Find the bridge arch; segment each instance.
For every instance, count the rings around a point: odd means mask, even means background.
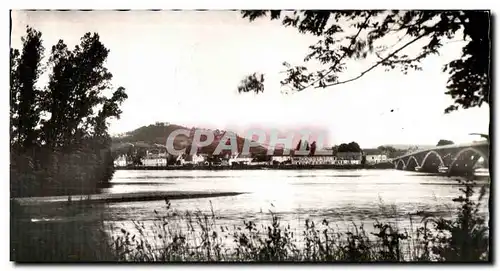
[[[432,155],[434,155],[439,159],[440,163],[441,164],[437,166],[445,166],[443,158],[436,151],[432,150],[433,151],[429,151],[424,157],[422,161],[421,165],[423,168],[426,164],[427,159]]]
[[[453,171],[457,169],[459,167],[458,163],[459,159],[465,154],[470,153],[476,154],[470,156],[472,163],[470,165],[471,170],[480,158],[478,157],[482,157],[487,165],[489,162],[489,156],[485,153],[479,149],[473,147],[469,147],[458,152],[453,158],[448,170],[448,174],[451,175]],[[477,156],[474,155],[479,155]]]
[[[403,159],[399,159],[396,164],[396,169],[398,169],[402,170],[406,168],[406,165]]]
[[[415,167],[419,167],[420,166],[416,158],[413,155],[409,157],[407,161],[405,169],[414,170],[415,170]]]

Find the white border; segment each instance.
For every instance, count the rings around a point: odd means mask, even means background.
[[[169,0],[171,1],[157,0],[125,1],[103,1],[99,0],[73,1],[52,0],[44,1],[19,0],[12,2],[9,8],[14,9],[103,9],[148,9],[152,8],[159,9],[493,9],[493,1],[483,0],[466,1],[462,0],[450,2],[446,1],[424,0],[411,2],[407,1],[381,0],[383,1],[361,1],[357,0],[343,1],[308,0],[309,1],[288,0],[276,0],[272,1],[266,0],[254,0],[250,1],[244,0],[220,1],[190,0]]]
[[[13,268],[20,268],[9,262],[10,253],[9,248],[9,190],[9,166],[8,127],[9,123],[8,112],[9,103],[8,94],[9,74],[7,48],[9,41],[9,9],[149,9],[153,8],[158,9],[292,9],[420,9],[490,9],[495,12],[498,1],[479,0],[467,1],[438,1],[434,0],[406,1],[383,0],[373,1],[358,1],[354,0],[344,1],[329,1],[309,0],[305,1],[291,0],[254,0],[248,1],[229,0],[225,1],[183,0],[151,0],[129,1],[110,1],[96,0],[74,1],[53,0],[37,1],[18,0],[1,2],[9,5],[0,12],[2,27],[1,43],[4,47],[3,54],[0,54],[1,60],[2,89],[0,101],[1,110],[0,123],[2,129],[0,142],[1,142],[0,156],[2,160],[2,169],[3,177],[0,183],[3,194],[2,199],[2,207],[0,211],[2,215],[1,244],[2,270]],[[381,268],[387,268],[387,266],[375,265],[376,266],[365,265],[331,266],[327,265],[317,266],[294,265],[285,267],[302,269],[317,268],[360,268],[364,269]],[[120,265],[112,268],[167,268],[171,269],[184,268],[194,268],[194,265],[170,266],[161,265],[149,266]],[[248,268],[248,265],[217,265],[205,265],[201,267],[214,269],[225,268]],[[60,266],[23,266],[22,268],[61,268],[67,270],[71,268],[81,268],[82,266],[58,265]],[[273,266],[251,265],[256,268],[280,268],[284,266]],[[495,260],[499,260],[498,253],[499,249],[498,243],[494,241],[495,246]],[[92,266],[84,265],[84,268],[102,269],[108,266]],[[454,269],[460,266],[468,267],[468,265],[449,266],[438,267]],[[396,265],[391,267],[405,270],[408,266]],[[495,184],[495,200],[499,196],[497,188],[500,184]],[[411,265],[417,268],[428,268],[431,266],[423,265],[417,266]],[[498,70],[494,69],[493,79],[497,78]],[[495,217],[497,221],[499,217],[497,209],[495,207]],[[498,227],[495,227],[495,236],[499,235]],[[493,27],[495,37],[497,35],[497,27]],[[495,96],[494,104],[498,104],[498,96]],[[496,171],[498,161],[495,160],[494,170]],[[495,129],[494,134],[499,133]]]

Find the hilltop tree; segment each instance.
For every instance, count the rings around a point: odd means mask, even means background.
[[[461,57],[450,62],[444,66],[443,71],[449,74],[446,94],[454,98],[454,103],[445,109],[446,113],[462,108],[476,107],[489,102],[490,84],[490,31],[490,13],[485,11],[423,11],[323,10],[296,11],[292,13],[278,10],[267,11],[261,10],[242,11],[242,16],[252,21],[260,17],[270,16],[270,20],[280,20],[284,26],[296,28],[300,33],[316,35],[319,39],[317,43],[309,46],[310,51],[304,58],[305,63],[320,64],[321,68],[311,71],[306,65],[296,66],[284,62],[286,77],[281,83],[290,86],[293,91],[301,91],[311,88],[324,88],[351,82],[357,80],[378,67],[383,67],[387,70],[399,69],[405,74],[411,70],[421,70],[420,62],[431,55],[439,54],[447,40],[457,37],[462,39],[467,43],[463,48]],[[346,70],[346,61],[367,58],[374,59],[374,62],[358,75],[348,79],[340,78],[341,73]],[[238,92],[263,92],[265,86],[245,77],[238,88]],[[410,48],[418,48],[415,53],[411,53]]]
[[[439,141],[436,146],[451,145],[455,144],[453,143],[455,142],[448,140],[443,139],[439,140]]]

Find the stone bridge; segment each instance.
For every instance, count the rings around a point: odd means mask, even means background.
[[[489,150],[490,146],[488,141],[483,141],[479,142],[476,142],[464,144],[457,144],[440,146],[430,149],[416,151],[393,159],[393,162],[396,169],[403,170],[415,171],[433,173],[446,173],[450,176],[457,176],[468,175],[472,173],[476,167],[481,167],[489,169]],[[482,160],[482,166],[477,162]]]

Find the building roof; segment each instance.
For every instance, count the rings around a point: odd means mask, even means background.
[[[349,157],[356,156],[360,156],[363,154],[360,152],[337,152],[337,157]]]

